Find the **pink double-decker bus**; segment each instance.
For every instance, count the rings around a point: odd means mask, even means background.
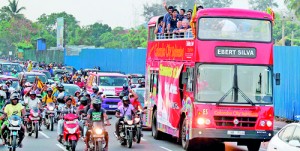
[[[186,30],[181,33],[154,34],[154,32],[163,18],[162,16],[152,18],[148,24],[149,32],[146,65],[146,92],[145,103],[146,113],[143,118],[145,126],[152,129],[152,134],[155,139],[160,139],[163,133],[177,137],[185,150],[189,150],[194,146],[201,146],[201,143],[213,140],[238,142],[238,145],[246,145],[249,150],[259,150],[261,142],[270,140],[273,135],[274,114],[272,89],[273,83],[273,63],[272,16],[263,12],[249,10],[226,8],[204,9],[197,12],[196,16],[192,21],[196,28]]]

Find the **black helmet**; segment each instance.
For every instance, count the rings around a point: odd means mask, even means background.
[[[129,97],[128,96],[124,96],[122,100],[123,102],[123,106],[126,106],[127,107],[130,103]],[[126,103],[125,104],[125,102],[126,102]]]
[[[93,105],[93,109],[97,110],[98,112],[101,108],[102,101],[101,98],[96,98],[98,99],[93,100],[92,105]]]
[[[85,93],[84,96],[89,97],[90,97],[90,94],[89,93]]]
[[[99,89],[97,86],[93,86],[92,89],[93,91],[97,91],[98,93]]]
[[[85,96],[84,96],[80,98],[80,103],[85,106],[87,105],[88,98]]]
[[[8,80],[4,83],[7,84],[11,84],[11,80]]]
[[[64,87],[60,82],[57,86],[57,88],[64,88]]]
[[[48,91],[53,92],[52,88],[47,88],[47,92],[50,92]]]
[[[122,100],[125,95],[124,92],[120,92],[119,97],[121,100]]]
[[[12,93],[11,97],[10,95],[10,100],[11,104],[15,105],[17,104],[13,104],[13,100],[15,100],[19,101],[19,97],[18,93]],[[18,102],[17,101],[17,103],[18,103]]]
[[[124,84],[123,85],[123,89],[126,90],[128,89],[128,85]]]

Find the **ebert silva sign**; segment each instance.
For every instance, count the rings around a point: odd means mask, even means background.
[[[256,58],[256,49],[254,48],[244,48],[228,47],[216,47],[215,50],[215,56],[218,57],[222,57],[239,58]]]

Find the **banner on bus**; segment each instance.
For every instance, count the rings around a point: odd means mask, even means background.
[[[183,65],[182,63],[166,62],[161,62],[159,68],[159,79],[158,92],[157,113],[157,119],[159,123],[166,125],[172,128],[178,127],[177,126],[177,125],[180,119],[180,115],[181,103],[179,88],[179,79],[180,75]]]

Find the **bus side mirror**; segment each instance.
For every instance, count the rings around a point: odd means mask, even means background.
[[[181,78],[181,84],[186,84],[188,80],[188,73],[187,72],[183,72]]]
[[[275,75],[275,79],[276,85],[280,85],[280,73],[276,73]]]

